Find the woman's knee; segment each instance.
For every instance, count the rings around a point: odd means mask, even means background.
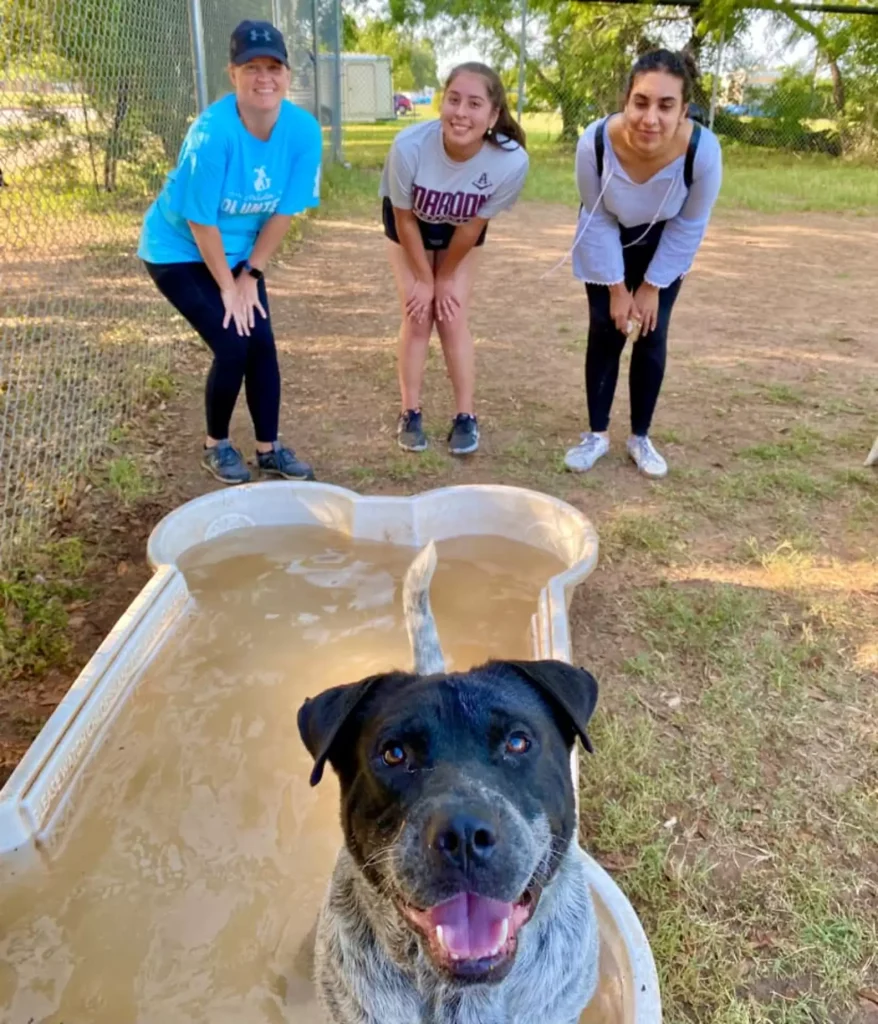
[[[276,343],[270,318],[264,318],[255,310],[254,317],[254,324],[251,328],[249,338],[245,337],[246,346],[253,352],[260,354],[276,353]]]
[[[467,313],[466,309],[460,309],[452,320],[437,320],[436,325],[441,344],[445,348],[472,344],[472,337],[469,326]]]
[[[423,347],[429,345],[435,321],[433,316],[429,315],[419,322],[404,316],[401,338],[403,346]]]

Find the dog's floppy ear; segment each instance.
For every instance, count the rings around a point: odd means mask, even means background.
[[[598,683],[589,671],[558,660],[537,660],[533,661],[505,661],[500,663],[512,668],[522,675],[563,712],[575,734],[579,736],[586,750],[593,753],[593,748],[585,729],[596,707],[598,696]]]
[[[313,698],[307,698],[299,710],[297,720],[300,735],[303,742],[315,761],[310,780],[311,786],[316,786],[321,780],[326,761],[330,759],[332,748],[340,732],[360,703],[377,684],[393,676],[403,677],[402,673],[383,673],[363,679],[359,682],[337,686],[326,690]]]

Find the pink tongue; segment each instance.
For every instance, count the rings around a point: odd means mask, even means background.
[[[432,928],[442,927],[443,945],[448,952],[462,959],[480,959],[493,955],[502,937],[504,920],[512,924],[513,904],[471,894],[462,894],[427,911],[427,917]]]

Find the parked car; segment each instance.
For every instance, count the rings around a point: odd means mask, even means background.
[[[414,106],[411,100],[403,94],[395,92],[393,98],[395,113],[397,117],[403,116],[414,113]]]

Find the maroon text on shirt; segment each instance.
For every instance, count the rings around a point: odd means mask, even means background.
[[[428,222],[451,221],[466,221],[476,216],[493,193],[446,192],[433,189],[427,189],[416,184],[413,187],[413,210],[418,218]]]

